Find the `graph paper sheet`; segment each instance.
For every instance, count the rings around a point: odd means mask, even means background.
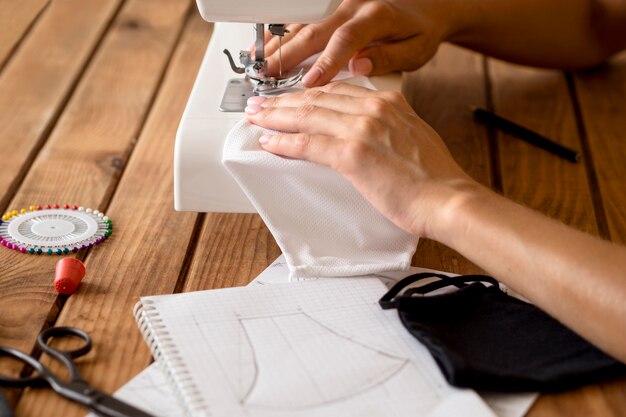
[[[158,364],[153,363],[117,391],[114,396],[152,414],[156,417],[178,417],[184,415],[184,410],[178,402],[172,388],[163,374]],[[487,404],[498,417],[520,417],[524,416],[538,395],[531,393],[525,394],[479,393]],[[269,285],[289,282],[289,273],[284,257],[280,256],[264,271],[254,280],[249,285]],[[421,268],[411,267],[409,271],[384,274],[384,276],[376,277],[388,286],[407,275],[414,273],[429,271]],[[454,406],[455,401],[447,401],[448,407]],[[461,399],[467,398],[467,394],[458,397],[458,391],[456,396]],[[92,413],[88,417],[96,417]],[[308,279],[313,282],[317,279]]]
[[[156,311],[170,341],[161,347],[164,357],[181,358],[173,371],[184,376],[179,386],[187,405],[194,416],[396,416],[417,415],[446,416],[462,410],[464,415],[493,416],[492,412],[474,391],[454,389],[447,384],[427,351],[401,326],[395,311],[381,310],[377,302],[387,288],[378,279],[339,279],[326,282],[304,282],[219,290],[142,298],[143,303]]]

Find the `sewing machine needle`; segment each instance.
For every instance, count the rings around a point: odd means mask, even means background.
[[[281,52],[282,40],[282,36],[279,36],[279,50],[278,48],[279,56],[279,77],[282,77],[282,56]]]

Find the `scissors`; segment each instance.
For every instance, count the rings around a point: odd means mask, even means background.
[[[41,332],[37,338],[37,344],[42,351],[63,364],[69,373],[69,381],[62,381],[38,360],[31,356],[16,349],[0,345],[0,356],[11,357],[28,365],[34,369],[34,375],[27,377],[17,378],[0,375],[0,386],[20,387],[37,386],[49,386],[58,394],[88,408],[96,414],[103,417],[154,417],[138,409],[90,386],[81,376],[73,360],[86,354],[91,350],[92,344],[90,336],[82,330],[72,327],[53,327]],[[54,348],[48,345],[48,341],[52,338],[69,337],[79,337],[84,343],[81,347],[71,350],[62,350]]]

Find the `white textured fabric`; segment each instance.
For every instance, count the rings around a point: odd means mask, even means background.
[[[310,277],[362,275],[408,268],[417,244],[417,238],[397,227],[383,216],[339,173],[329,168],[314,163],[277,156],[262,149],[257,140],[266,130],[242,120],[230,132],[225,142],[223,153],[223,163],[258,211],[285,255],[292,277]]]

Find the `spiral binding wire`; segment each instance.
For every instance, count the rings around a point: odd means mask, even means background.
[[[155,360],[160,366],[170,386],[174,388],[174,392],[179,402],[183,407],[186,416],[192,416],[197,412],[208,411],[201,393],[194,385],[189,371],[175,344],[155,307],[150,305],[154,302],[150,300],[141,300],[134,306],[133,313],[139,329]]]

